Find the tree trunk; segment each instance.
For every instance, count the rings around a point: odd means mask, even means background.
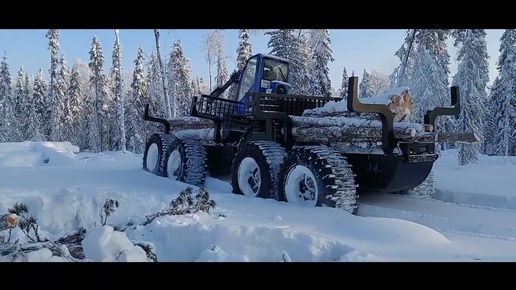
[[[442,142],[455,143],[453,142],[462,143],[476,143],[480,142],[480,139],[478,135],[472,132],[464,133],[466,132],[462,132],[458,133],[437,133],[437,142]]]
[[[120,139],[121,145],[121,149],[123,153],[126,153],[126,140],[125,119],[125,115],[124,98],[121,86],[121,84],[116,84],[114,85],[119,85],[120,89],[117,90],[118,97],[120,101],[120,106],[119,111],[120,109],[119,123],[121,134]],[[121,69],[121,57],[119,52],[117,55],[117,59],[119,66],[117,69],[117,76],[121,83],[122,78]],[[119,48],[120,48],[119,29],[115,29],[115,38]]]
[[[168,119],[169,125],[170,123],[171,130],[197,129],[207,128],[211,128],[214,127],[214,123],[212,120],[195,117],[181,117],[179,118],[174,118]]]
[[[337,125],[335,126],[303,127],[298,127],[294,126],[292,130],[292,134],[295,140],[299,142],[359,142],[363,141],[380,142],[382,137],[382,127],[361,126]],[[405,140],[410,140],[416,137],[416,130],[413,128],[394,128],[394,137]]]
[[[317,117],[290,116],[293,122],[293,127],[331,127],[338,126],[365,127],[378,127],[381,131],[382,124],[379,119],[374,119],[358,117],[323,117],[325,118]],[[394,129],[402,129],[413,128],[417,132],[424,132],[426,127],[422,124],[416,123],[398,122],[394,122]]]
[[[170,99],[168,95],[166,76],[164,67],[160,51],[159,40],[159,31],[158,29],[154,29],[155,40],[158,63],[160,68],[160,72],[162,81],[164,96],[164,103],[167,113],[168,118],[172,118],[172,113]]]

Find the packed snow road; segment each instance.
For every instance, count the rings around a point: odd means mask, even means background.
[[[381,194],[371,194],[367,195],[362,195],[360,199],[361,204],[357,215],[366,216],[403,219],[421,224],[432,228],[446,234],[449,232],[516,241],[516,213],[510,211],[476,205],[462,205],[431,199],[420,199],[397,195]]]

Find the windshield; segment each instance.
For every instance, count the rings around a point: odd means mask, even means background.
[[[270,81],[274,81],[275,80],[283,82],[287,82],[288,64],[289,63],[282,62],[276,59],[264,58],[264,66],[263,79]]]

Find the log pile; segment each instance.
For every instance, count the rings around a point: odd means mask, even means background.
[[[382,124],[378,115],[373,113],[364,114],[347,111],[345,101],[328,103],[323,107],[305,111],[301,116],[290,116],[293,122],[292,134],[297,142],[326,142],[330,143],[343,142],[355,143],[360,142],[381,142],[382,136]],[[404,87],[393,90],[387,94],[361,99],[363,103],[386,104],[394,115],[394,137],[401,142],[457,142],[472,143],[479,142],[478,136],[473,133],[442,133],[434,132],[433,126],[409,122],[410,116],[414,109],[414,105],[408,88]],[[183,117],[168,120],[171,126],[171,132],[179,137],[189,138],[201,140],[214,140],[214,124],[211,120],[193,117]]]

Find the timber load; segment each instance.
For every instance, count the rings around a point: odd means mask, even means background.
[[[304,111],[301,116],[290,116],[293,124],[292,135],[297,142],[316,142],[330,143],[347,142],[351,143],[364,142],[382,142],[382,124],[377,113],[364,113],[348,112],[345,101],[330,101],[322,107]],[[361,99],[363,103],[387,105],[394,116],[393,131],[394,137],[400,142],[450,142],[473,143],[479,142],[479,137],[473,133],[442,133],[434,132],[434,128],[430,125],[410,122],[410,117],[414,110],[415,106],[408,87],[402,87],[393,90],[389,93]],[[212,120],[194,117],[183,117],[179,118],[169,119],[171,133],[179,137],[203,140],[213,140],[215,127]]]

